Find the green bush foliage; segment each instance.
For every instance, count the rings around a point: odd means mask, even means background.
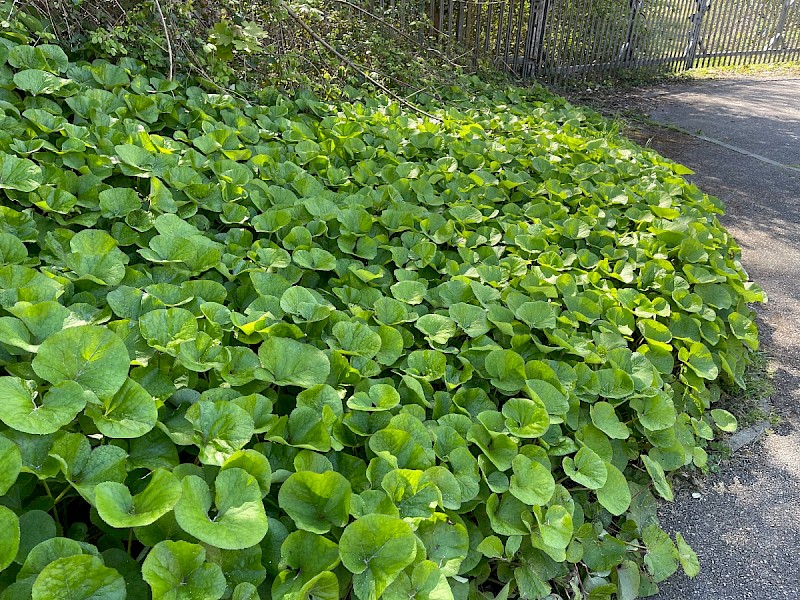
[[[656,496],[672,499],[667,473],[686,467],[703,468],[713,428],[735,428],[729,413],[713,408],[721,378],[738,383],[757,337],[748,303],[763,298],[738,263],[738,248],[718,223],[719,204],[679,177],[685,170],[616,136],[600,118],[538,91],[456,93],[446,105],[428,105],[438,120],[420,117],[385,99],[365,97],[333,106],[302,95],[249,104],[166,79],[134,61],[79,63],[6,21],[0,43],[0,487],[0,599],[69,599],[378,599],[632,598],[649,594],[681,565],[693,576],[697,559],[680,535],[674,541],[657,526]]]

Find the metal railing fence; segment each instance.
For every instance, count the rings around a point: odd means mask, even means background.
[[[652,72],[681,70],[695,67],[800,60],[800,0],[357,0],[369,11],[391,21],[404,32],[453,56],[477,61],[487,59],[523,78],[534,78],[554,83],[578,79],[601,79],[624,70]]]

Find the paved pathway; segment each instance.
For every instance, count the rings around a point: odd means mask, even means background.
[[[742,247],[744,268],[769,294],[769,303],[758,310],[763,345],[772,358],[776,391],[771,403],[784,421],[763,440],[742,449],[697,500],[688,491],[678,495],[675,503],[664,508],[662,515],[666,528],[682,532],[701,558],[702,572],[694,581],[678,575],[662,585],[656,600],[800,600],[800,79],[768,80],[758,79],[693,82],[661,88],[646,95],[646,110],[655,122],[679,127],[687,133],[656,127],[647,130],[651,146],[664,155],[693,169],[697,174],[690,178],[707,193],[720,197],[728,206],[723,222]]]

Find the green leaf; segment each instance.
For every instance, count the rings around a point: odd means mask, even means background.
[[[18,88],[35,96],[42,95],[49,95],[59,90],[67,84],[69,80],[63,79],[45,71],[34,69],[27,69],[17,72],[13,77],[13,81]]]
[[[0,436],[0,496],[4,496],[9,489],[15,483],[23,465],[22,459],[22,455],[18,446],[10,440]],[[0,394],[3,394],[2,389],[2,378],[0,378]]]
[[[390,289],[393,297],[402,302],[413,305],[420,304],[423,300],[427,291],[427,287],[425,283],[420,281],[402,281],[392,285]]]
[[[535,301],[533,302],[523,302],[515,311],[515,316],[527,325],[533,329],[552,329],[556,327],[556,313],[553,305],[545,301]]]
[[[162,599],[179,600],[191,600],[195,598],[202,598],[210,600],[218,600],[223,597],[226,589],[226,581],[222,569],[217,565],[206,561],[206,551],[202,546],[184,541],[174,541],[166,540],[158,543],[150,551],[141,566],[142,576],[151,588],[154,600]]]
[[[679,351],[679,359],[683,362],[700,377],[704,379],[711,380],[716,379],[718,373],[718,369],[710,352],[704,344],[698,342],[694,342],[687,348],[681,348]]]
[[[652,459],[647,455],[643,454],[641,457],[644,465],[653,482],[655,488],[659,495],[668,501],[673,501],[674,497],[672,489],[667,480],[663,469],[659,463]]]
[[[720,409],[711,409],[711,415],[715,424],[720,430],[731,433],[736,431],[738,427],[738,423],[736,417],[726,410]]]
[[[86,414],[92,418],[98,430],[105,435],[111,438],[138,438],[151,431],[158,421],[158,412],[154,398],[139,384],[128,378],[119,390],[110,398],[102,399],[100,404],[95,404],[86,409]]]
[[[605,484],[600,488],[596,490],[598,502],[613,515],[619,516],[625,513],[629,508],[631,501],[631,494],[624,474],[611,463],[606,462],[607,478]]]
[[[281,547],[281,560],[290,568],[308,574],[315,575],[322,572],[331,570],[337,566],[340,561],[338,544],[320,535],[299,529],[287,536]]]
[[[470,540],[468,532],[465,526],[459,523],[451,523],[446,515],[439,513],[432,518],[421,522],[416,532],[417,536],[422,542],[425,548],[427,559],[433,562],[444,577],[452,577],[459,574],[462,564],[470,551]]]
[[[94,230],[83,230],[71,238],[70,243],[71,254],[66,258],[66,263],[79,277],[88,279],[102,285],[115,286],[121,282],[125,274],[125,265],[128,261],[128,257],[118,248],[116,240],[104,231]]]
[[[55,537],[57,533],[56,524],[52,517],[46,512],[39,510],[29,510],[21,515],[19,519],[18,534],[17,538],[18,542],[18,552],[17,550],[15,561],[19,563],[23,563],[31,551],[40,543]],[[13,545],[14,541],[13,534],[10,538]],[[13,521],[7,521],[12,523],[12,527],[11,531],[13,531]],[[0,529],[1,533],[5,529]]]
[[[690,578],[696,577],[700,571],[700,564],[697,556],[693,549],[688,544],[680,533],[676,533],[675,536],[677,544],[678,558],[681,565],[686,575]]]
[[[510,479],[509,492],[524,503],[530,506],[548,504],[555,491],[555,482],[550,470],[537,461],[520,454],[512,460],[513,474]]]
[[[353,410],[358,410],[370,412],[390,410],[400,403],[400,395],[393,386],[382,384],[371,385],[368,392],[357,392],[347,400],[347,406]]]
[[[472,338],[478,337],[490,331],[491,327],[487,319],[486,310],[481,307],[470,304],[459,302],[449,306],[448,311],[449,315],[454,321],[466,334]]]
[[[232,597],[232,600],[260,600],[256,586],[247,582],[242,582],[235,587]]]
[[[543,380],[535,379],[528,379],[526,382],[526,389],[532,397],[540,399],[546,408],[548,414],[556,416],[565,415],[570,407],[567,397],[556,388],[553,384]]]
[[[127,349],[121,339],[108,329],[93,325],[82,325],[57,332],[44,341],[32,363],[33,369],[38,376],[54,385],[73,380],[99,397],[111,396],[122,387],[127,378],[130,361]]]
[[[124,217],[135,210],[140,209],[142,205],[142,201],[134,189],[128,188],[113,188],[101,191],[98,195],[102,217],[115,218]]]
[[[27,249],[24,243],[12,234],[0,232],[0,265],[5,264],[19,264],[24,262],[28,255]]]
[[[192,405],[186,412],[185,418],[192,426],[196,434],[196,444],[200,450],[199,457],[204,464],[220,466],[234,453],[244,447],[251,439],[254,433],[255,425],[252,417],[248,412],[233,402],[212,402],[201,400]]]
[[[607,481],[608,471],[604,462],[594,451],[587,447],[583,447],[578,450],[574,457],[565,456],[562,462],[565,474],[577,483],[590,489],[595,490],[602,488]]]
[[[10,427],[22,432],[40,435],[53,433],[72,422],[89,401],[96,401],[95,395],[74,381],[64,381],[52,386],[37,403],[38,390],[28,386],[25,381],[12,377],[1,377],[0,382],[0,396],[5,400],[0,406],[0,420]]]
[[[561,549],[566,549],[572,539],[573,533],[573,523],[572,516],[566,507],[556,504],[548,507],[543,517],[541,516],[542,510],[537,507],[534,512],[538,525],[538,531],[536,531],[534,538],[534,545],[548,551],[550,548]]]
[[[70,322],[74,317],[70,310],[55,301],[46,301],[37,303],[19,302],[8,310],[24,323],[26,328],[30,331],[37,340],[43,340],[51,335],[64,328],[65,322]]]
[[[214,504],[215,516],[211,517],[209,513],[212,507],[212,495],[205,481],[198,476],[192,475],[185,477],[182,482],[182,495],[174,508],[175,518],[182,529],[202,542],[224,549],[239,550],[255,545],[263,539],[267,532],[268,522],[261,499],[261,492],[257,480],[242,469],[233,468],[220,471],[215,480]]]
[[[20,158],[15,156],[0,152],[0,189],[6,189],[17,190],[23,192],[31,192],[37,189],[42,182],[42,175],[41,168],[31,161],[27,159]]]
[[[652,397],[638,398],[633,399],[630,403],[637,413],[640,423],[646,428],[652,431],[658,431],[670,428],[675,424],[677,413],[672,398],[665,394],[660,394]]]
[[[45,567],[37,577],[32,588],[31,600],[51,600],[55,598],[66,600],[118,600],[126,597],[126,585],[124,579],[116,570],[106,567],[98,557],[89,555],[76,555],[57,559]]]
[[[244,449],[236,452],[229,456],[222,465],[221,469],[239,468],[244,470],[256,479],[261,490],[262,497],[268,493],[271,486],[271,482],[272,470],[268,459],[261,453],[251,449]]]
[[[514,576],[518,586],[519,596],[522,600],[537,600],[545,597],[550,594],[551,589],[550,585],[541,578],[532,565],[524,565],[514,570]]]
[[[335,347],[345,354],[358,356],[366,358],[371,358],[377,355],[381,347],[381,339],[379,335],[368,326],[362,323],[346,321],[340,321],[333,326],[332,331],[334,337],[337,343]]]
[[[618,417],[613,406],[606,402],[596,402],[590,408],[591,419],[594,425],[612,439],[627,439],[630,435],[630,430]]]
[[[504,392],[513,393],[522,389],[526,385],[525,363],[521,356],[517,353],[511,350],[494,350],[486,356],[485,365],[487,372],[491,378],[491,383]]]
[[[17,555],[20,543],[20,523],[15,513],[5,506],[0,506],[0,571],[6,569],[14,560]]]
[[[546,407],[539,399],[533,400],[522,398],[512,398],[503,405],[502,413],[506,419],[505,424],[511,434],[521,438],[538,438],[545,434],[549,428],[550,422]]]
[[[54,537],[36,544],[29,552],[19,572],[18,579],[24,579],[37,576],[45,567],[58,558],[73,556],[96,554],[96,550],[92,547],[88,548],[77,541],[71,539],[60,537]]]
[[[196,317],[186,309],[173,307],[173,308],[153,310],[142,315],[139,319],[139,327],[142,337],[146,340],[148,345],[158,350],[175,356],[179,347],[184,343],[195,339],[198,332],[198,325]]]
[[[414,559],[417,553],[416,539],[409,525],[398,518],[379,514],[370,514],[356,520],[345,529],[340,539],[339,548],[342,564],[354,575],[353,580],[354,590],[359,600],[377,600],[386,588]]]
[[[428,314],[420,317],[414,324],[417,329],[424,335],[426,340],[434,344],[445,344],[456,334],[456,325],[454,321],[448,317],[437,314]]]
[[[331,271],[335,269],[336,263],[336,259],[331,253],[319,248],[311,248],[310,250],[300,249],[294,251],[292,255],[293,261],[299,266],[303,268],[318,271]]]
[[[413,374],[418,375],[428,381],[434,381],[441,378],[445,375],[447,363],[447,358],[443,353],[436,350],[415,350],[408,355],[408,365]]]
[[[49,453],[58,460],[61,465],[67,479],[87,501],[94,504],[94,492],[97,485],[104,482],[122,482],[126,475],[125,463],[127,456],[126,452],[120,447],[112,445],[103,445],[91,449],[91,445],[86,437],[80,434],[61,434]]]
[[[69,64],[69,60],[63,50],[58,46],[50,44],[40,44],[35,46],[25,45],[13,45],[8,53],[8,63],[18,69],[40,69],[55,73],[65,72],[68,68]]]
[[[504,554],[504,547],[502,541],[497,536],[491,535],[484,538],[477,546],[476,550],[488,558],[501,558]]]
[[[153,474],[146,488],[138,494],[132,496],[129,490],[124,484],[112,482],[105,482],[98,484],[95,488],[95,505],[100,516],[106,523],[116,528],[137,527],[149,525],[171,510],[180,498],[181,494],[181,485],[177,478],[170,472],[163,469],[157,469]]]
[[[642,539],[647,549],[647,553],[644,558],[644,562],[654,581],[659,582],[663,581],[672,575],[679,567],[679,555],[674,543],[667,534],[656,525],[650,525],[642,531]]]
[[[293,474],[284,482],[279,491],[278,500],[280,506],[293,520],[298,528],[315,533],[326,533],[333,527],[344,527],[349,520],[351,487],[347,479],[337,472],[331,471],[320,473],[309,471],[301,471]]]
[[[309,388],[315,385],[325,383],[330,372],[330,361],[325,354],[313,346],[294,340],[286,338],[268,338],[259,346],[258,355],[266,374],[266,381],[281,386],[293,386]]]
[[[757,326],[754,320],[738,312],[732,312],[727,319],[730,326],[731,330],[736,338],[743,341],[750,349],[754,351],[758,349],[758,331]]]
[[[596,374],[600,388],[600,395],[605,398],[614,399],[620,399],[631,395],[634,391],[634,384],[630,375],[621,369],[600,369]]]

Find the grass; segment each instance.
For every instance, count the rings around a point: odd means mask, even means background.
[[[773,374],[770,368],[769,356],[763,351],[757,351],[752,356],[753,361],[747,369],[744,378],[746,387],[743,391],[739,388],[727,390],[721,399],[719,406],[731,412],[738,420],[740,429],[748,427],[762,421],[768,420],[774,425],[779,417],[769,409],[769,401],[775,390],[773,382]]]
[[[766,63],[735,65],[700,67],[675,75],[677,79],[686,80],[720,79],[736,77],[767,77],[771,76],[794,77],[800,77],[800,61],[787,61],[786,62]]]

